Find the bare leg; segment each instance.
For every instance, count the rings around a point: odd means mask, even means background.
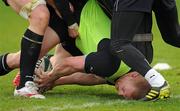
[[[51,49],[57,44],[60,42],[59,39],[58,35],[49,27],[46,29],[45,35],[43,41],[42,47],[41,50],[39,59],[40,58],[43,56]],[[8,54],[7,57],[7,62],[8,66],[12,69],[19,68],[20,60],[20,50],[19,52],[13,53]]]

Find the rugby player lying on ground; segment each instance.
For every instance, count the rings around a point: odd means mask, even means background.
[[[72,75],[61,77],[52,83],[40,88],[40,92],[44,92],[51,89],[56,86],[63,85],[71,84],[88,85],[93,85],[106,84],[115,85],[115,87],[117,90],[118,94],[122,96],[126,99],[135,99],[135,100],[143,98],[147,93],[150,89],[150,85],[148,83],[141,75],[134,71],[127,72],[125,75],[124,71],[125,72],[130,69],[122,65],[121,66],[120,71],[112,76],[104,78],[101,77],[93,74],[88,74],[81,72],[77,72],[72,74]],[[36,79],[36,81],[41,83],[47,80],[49,78],[45,78],[49,76],[44,76],[42,71],[46,70],[48,69],[43,69],[41,68],[46,68],[50,66],[48,57],[44,57],[43,59],[44,59],[42,63],[39,68],[36,71],[36,73],[39,78],[40,79]],[[118,61],[116,64],[116,59],[112,59],[111,59],[110,55],[107,59],[106,57],[108,56],[104,53],[101,54],[105,54],[103,58],[105,59],[104,62],[101,61],[99,57],[98,62],[103,63],[106,63],[106,65],[107,65],[110,67],[106,67],[105,71],[109,70],[108,71],[108,72],[112,71],[115,67],[115,69],[119,66]],[[63,62],[61,55],[63,49],[60,48],[62,48],[61,46],[57,46],[56,52],[55,56],[53,56],[50,58],[51,62],[54,67],[57,67],[58,64],[56,63],[61,63],[61,59]],[[99,45],[101,45],[108,42],[108,39],[103,39],[100,43]],[[64,50],[63,54],[64,53],[66,53],[67,57],[72,57]],[[15,80],[16,84],[18,82],[18,78],[16,78]],[[103,67],[105,65],[104,64],[101,65],[103,65],[101,68],[105,68]],[[79,66],[83,64],[79,63],[78,63]],[[84,56],[82,56],[83,61],[84,60]],[[73,62],[79,62],[77,60]],[[113,64],[114,62],[115,64],[115,65]],[[42,66],[43,64],[43,67],[40,67]],[[108,63],[105,62],[110,62]]]
[[[55,80],[60,78],[61,79],[60,77],[72,74],[76,72],[81,72],[92,73],[102,77],[106,79],[111,76],[115,73],[121,75],[118,75],[118,78],[122,75],[129,72],[130,70],[129,68],[123,65],[123,63],[120,64],[120,60],[116,57],[114,56],[109,53],[109,39],[103,39],[103,37],[108,37],[109,35],[108,33],[107,35],[109,29],[105,29],[105,27],[109,27],[110,26],[104,16],[104,15],[98,13],[98,14],[92,17],[87,17],[88,14],[83,16],[87,16],[85,20],[81,19],[81,23],[86,22],[88,27],[84,28],[84,26],[81,30],[81,25],[80,23],[80,32],[81,36],[77,41],[77,42],[80,47],[79,47],[84,54],[88,54],[89,55],[85,56],[70,57],[62,59],[62,60],[58,58],[54,61],[57,62],[53,65],[53,69],[50,73],[46,72],[42,72],[37,75],[41,78],[39,81],[36,81],[41,84],[39,85],[41,88],[45,88],[46,86],[53,85]],[[150,63],[152,59],[152,52],[151,41],[147,40],[148,41],[141,41],[135,42],[135,46],[146,56]],[[104,27],[102,25],[103,24],[97,24],[102,22],[101,21],[105,21]],[[104,18],[103,20],[99,20],[95,18]],[[84,33],[83,33],[82,30],[89,30]],[[40,74],[42,73],[48,73],[48,75]],[[145,31],[148,31],[144,33],[152,32],[150,31],[152,30]],[[135,97],[127,97],[126,95],[126,98],[133,98]],[[118,72],[117,71],[119,67],[120,65],[120,68]],[[97,20],[94,23],[93,20]],[[96,48],[97,48],[97,52],[95,52]],[[103,28],[98,28],[102,26]],[[97,47],[97,43],[98,45],[98,49]],[[140,98],[136,98],[137,99],[141,98],[139,97]],[[92,53],[89,52],[94,52]]]
[[[110,77],[104,78],[97,76],[93,74],[88,74],[80,72],[74,73],[72,75],[61,77],[59,79],[44,87],[40,88],[39,92],[44,92],[51,89],[56,86],[63,85],[71,84],[88,85],[94,85],[107,84],[114,85],[117,90],[117,93],[122,96],[126,99],[134,99],[136,100],[144,97],[150,89],[150,85],[148,83],[141,75],[134,71],[132,72],[128,72],[127,74],[123,74],[123,69],[125,72],[126,68],[127,67],[121,67],[121,68],[120,72]],[[50,57],[43,57],[42,60],[43,61],[39,68],[36,71],[37,76],[38,74],[39,79],[36,79],[37,82],[42,82],[47,80],[47,78],[44,78],[44,77],[41,71],[47,70],[48,67],[51,67],[51,64],[56,67],[57,63],[62,63],[59,61],[63,60],[62,57],[62,53],[64,53],[64,55],[63,59],[65,56],[70,57],[72,56],[69,53],[62,49],[62,46],[57,46],[57,47],[55,56]],[[17,76],[14,81],[17,86],[19,80],[19,76]],[[115,65],[109,64],[110,66],[114,66]],[[102,41],[106,42],[106,40],[104,40]],[[107,68],[110,70],[112,69]],[[52,61],[51,62],[51,63],[48,62]],[[46,69],[41,69],[44,68]]]
[[[84,51],[83,51],[86,54],[93,51],[95,49],[96,50],[96,47],[95,47],[102,38],[102,37],[109,37],[109,34],[107,34],[109,32],[109,28],[106,28],[110,26],[110,21],[108,22],[106,21],[107,19],[106,17],[103,17],[105,19],[99,20],[100,22],[94,22],[95,26],[101,25],[96,23],[101,23],[102,21],[105,21],[104,24],[109,26],[105,26],[106,29],[105,29],[105,31],[103,31],[104,30],[104,26],[101,26],[97,28],[101,29],[101,30],[98,30],[98,34],[97,33],[95,35],[96,38],[95,38],[95,42],[96,42],[95,45],[94,44],[92,46],[85,46],[88,47],[88,48],[84,49]],[[146,52],[146,49],[144,49],[145,47],[144,45],[146,45],[146,48],[148,47],[148,48],[153,48],[151,47],[151,41],[147,40],[147,42],[145,42],[145,41],[141,40],[135,43],[137,47],[139,47],[140,49],[143,52],[143,54],[145,54],[146,57],[149,56],[149,58],[147,58],[151,62],[151,59],[152,59],[152,50],[150,50],[150,52],[148,53]],[[93,41],[91,37],[90,39],[87,38],[85,38],[85,40],[82,41],[83,38],[81,38],[76,41],[79,43],[78,45],[82,45],[82,47],[81,48],[84,48],[83,46],[86,45],[87,43],[86,43],[87,41],[86,40],[89,40],[89,42],[90,42],[91,39]],[[88,30],[87,32],[89,31],[90,34],[93,32],[91,29],[93,29],[90,25],[88,28],[85,28],[84,30],[86,29],[86,30]],[[152,32],[148,30],[148,31],[146,30],[147,32],[144,32],[144,33]],[[140,32],[139,33],[142,33],[142,31],[144,31],[144,30],[140,30]],[[96,16],[93,16],[99,18],[99,16],[96,15]],[[89,22],[91,23],[92,22],[91,19],[89,19],[90,20]],[[88,50],[87,50],[89,47],[90,51],[88,52]],[[99,33],[104,33],[99,35]],[[99,35],[97,38],[96,35]],[[91,29],[89,27],[91,27]],[[105,36],[103,34],[105,34]],[[93,34],[92,36],[94,36]],[[141,28],[144,29],[144,28]],[[93,37],[94,40],[94,37]],[[79,40],[79,42],[78,41]],[[138,45],[138,44],[140,44]],[[92,46],[94,46],[92,47]],[[105,52],[106,53],[106,51]],[[59,77],[57,79],[59,78]],[[98,14],[99,15],[99,14]],[[85,21],[84,21],[85,22]],[[82,22],[83,23],[83,22]],[[81,25],[80,25],[81,26]],[[144,25],[143,25],[144,26]],[[102,27],[103,27],[103,28]],[[83,28],[82,28],[83,29]],[[90,29],[90,30],[89,30]],[[92,32],[91,31],[92,31]],[[88,43],[89,44],[89,43]],[[104,53],[104,52],[103,52]],[[103,55],[104,56],[104,55]],[[108,55],[109,56],[109,55]],[[111,56],[111,55],[110,55]],[[106,76],[106,75],[105,75]],[[108,75],[109,76],[109,75]]]
[[[140,62],[145,62],[149,67],[149,64],[143,55],[142,54],[140,58],[139,56],[139,50],[136,50],[137,52],[133,54],[128,53],[129,49],[132,49],[128,38],[122,34],[121,36],[122,36],[125,37],[123,40],[117,39],[116,37],[115,41],[113,38],[111,41],[111,52],[120,53],[120,54],[116,56],[121,57],[123,58],[118,58],[122,60],[132,68],[135,70],[136,70],[142,74],[150,84],[152,87],[151,92],[156,92],[156,94],[152,96],[151,93],[150,93],[150,96],[148,93],[145,99],[144,97],[144,100],[153,100],[157,99],[157,97],[161,98],[165,98],[169,97],[170,92],[169,89],[170,88],[168,84],[162,75],[158,73],[153,69],[146,74],[143,71],[147,70],[146,65],[143,66],[141,63],[138,63],[138,60],[143,60]],[[114,23],[113,26],[111,32],[114,28],[120,30],[123,32],[124,29],[125,27],[126,29],[126,24],[128,24],[129,23],[130,27],[132,24],[132,26],[134,25],[129,22],[124,22],[121,24],[125,24],[124,28],[122,26],[122,29],[120,29],[117,27],[116,26],[119,22],[119,20],[118,22],[116,25],[116,22],[114,26]],[[126,52],[121,55],[121,53],[119,51],[115,52],[114,50],[118,49],[118,48],[122,46],[128,49]],[[127,30],[123,33],[127,33],[131,35],[131,33],[137,33],[137,30],[136,32],[132,32]],[[143,16],[143,19],[146,19],[148,21],[147,17],[152,15],[151,14],[147,14],[149,15]],[[116,34],[119,32],[117,32],[115,35],[112,31],[113,36],[112,37],[120,36],[121,35]],[[132,58],[137,61],[130,60],[126,59],[130,56]],[[109,3],[105,0],[103,0],[102,3]],[[134,63],[139,64],[133,66],[133,62]],[[141,66],[145,68],[143,68],[137,69]],[[148,25],[144,30],[148,29]],[[104,9],[106,10],[109,8],[107,7]],[[138,26],[138,31],[141,26],[141,24],[139,28]],[[143,22],[139,23],[142,24]],[[98,0],[99,3],[100,0]],[[123,7],[122,5],[121,9]],[[139,58],[135,58],[137,57],[139,57]],[[133,28],[128,28],[131,29]],[[136,29],[135,27],[134,30]],[[122,42],[123,44],[120,43]],[[115,15],[114,13],[113,15]],[[115,18],[114,20],[116,20]],[[149,21],[148,23],[150,23]],[[146,23],[145,25],[147,25]],[[127,48],[126,46],[127,44]],[[120,51],[122,51],[121,49]],[[111,9],[110,10],[111,12]],[[100,22],[101,24],[101,21]],[[125,55],[127,56],[124,56]]]

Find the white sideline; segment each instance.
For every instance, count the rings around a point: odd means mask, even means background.
[[[59,105],[58,107],[51,106],[53,107],[49,106],[35,106],[31,109],[39,111],[40,110],[45,109],[49,111],[61,111],[66,110],[77,109],[75,110],[81,109],[94,107],[98,106],[102,106],[103,105],[108,106],[119,103],[122,104],[127,105],[125,104],[130,104],[128,103],[132,101],[124,100],[118,99],[120,100],[110,100],[106,102],[102,103],[104,102],[90,102],[82,104],[77,104],[79,105],[73,104],[68,104],[61,106],[63,105]],[[180,95],[172,95],[171,98],[179,99],[180,97]],[[22,109],[26,109],[24,108],[19,108]]]
[[[100,102],[93,102],[85,103],[80,105],[80,104],[77,105],[73,104],[69,104],[62,106],[56,107],[52,107],[52,108],[47,106],[45,107],[43,106],[39,106],[32,108],[36,110],[45,109],[49,109],[51,111],[61,111],[69,109],[69,110],[72,109],[78,109],[89,108],[97,106],[106,105],[110,105],[118,103],[125,104],[129,103],[128,102],[127,100],[113,100],[115,101],[111,100],[109,101],[104,103]]]

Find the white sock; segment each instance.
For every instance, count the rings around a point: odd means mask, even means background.
[[[145,79],[148,81],[152,88],[153,87],[159,87],[163,85],[165,81],[164,77],[154,69],[150,69],[145,75]]]

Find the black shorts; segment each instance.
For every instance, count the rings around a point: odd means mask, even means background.
[[[87,55],[86,59],[85,60],[85,72],[88,73],[92,73],[102,77],[108,77],[114,74],[118,69],[120,64],[120,61],[117,56],[111,55],[109,48],[110,46],[110,40],[108,39],[104,39],[100,41],[98,45],[97,52],[93,52]]]
[[[95,52],[88,54],[85,60],[85,65],[84,69],[86,73],[92,73],[102,77],[108,77],[114,74],[118,69],[120,65],[121,61],[117,56],[111,54],[109,49],[110,41],[109,39],[104,39],[99,42],[97,52]],[[152,62],[153,56],[153,48],[151,42],[136,42],[132,44],[141,51],[149,62],[150,63]]]
[[[73,56],[82,55],[81,51],[76,47],[75,43],[75,39],[70,37],[69,37],[68,33],[68,29],[67,25],[64,20],[57,15],[55,11],[51,6],[47,5],[48,9],[49,9],[50,15],[49,27],[50,27],[56,32],[59,37],[60,41],[60,43],[62,43],[63,48],[73,55]]]
[[[50,27],[57,33],[60,38],[59,38],[61,43],[62,42],[63,42],[69,39],[70,37],[68,35],[68,29],[66,24],[63,19],[58,16],[55,11],[51,6],[47,5],[48,8],[50,13],[49,27]]]

